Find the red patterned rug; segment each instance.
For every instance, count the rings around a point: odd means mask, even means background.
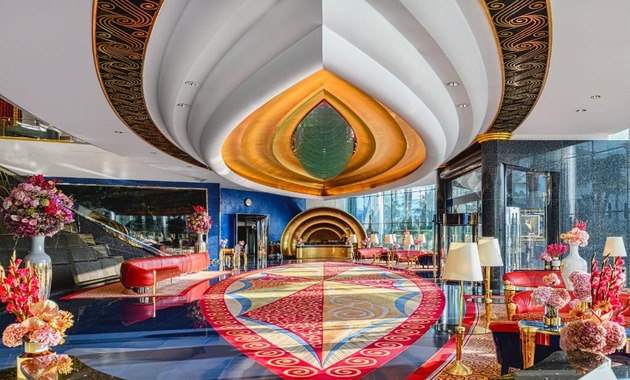
[[[202,301],[202,310],[214,329],[239,350],[269,370],[286,379],[308,378],[325,379],[359,379],[391,360],[419,339],[437,320],[444,308],[445,300],[442,291],[432,283],[401,271],[394,271],[383,268],[335,262],[318,262],[277,267],[246,273],[221,281],[211,288]]]

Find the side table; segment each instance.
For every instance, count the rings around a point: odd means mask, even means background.
[[[543,324],[543,322],[535,321],[519,321],[518,324],[519,327],[522,346],[523,368],[526,369],[534,365],[535,350],[537,341],[549,346],[549,336],[560,336],[560,329],[563,325],[556,327],[548,327]]]

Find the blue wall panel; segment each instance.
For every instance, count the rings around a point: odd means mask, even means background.
[[[221,227],[221,238],[227,238],[229,247],[234,246],[234,234],[235,218],[236,214],[252,214],[269,215],[269,242],[279,241],[284,230],[288,222],[296,215],[305,210],[306,206],[306,199],[289,197],[260,192],[225,189],[221,189],[221,210],[222,214]],[[243,203],[246,198],[252,199],[252,204],[249,208]]]

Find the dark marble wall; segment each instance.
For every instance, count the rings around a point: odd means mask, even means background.
[[[559,242],[559,234],[572,228],[576,219],[588,221],[587,231],[590,235],[589,245],[580,249],[581,256],[588,260],[594,253],[600,257],[607,236],[623,236],[627,246],[630,238],[629,209],[630,187],[628,181],[628,165],[630,146],[629,141],[528,141],[514,140],[512,141],[491,141],[482,144],[482,178],[483,184],[482,223],[483,235],[499,237],[503,245],[505,237],[504,225],[505,189],[505,165],[511,165],[531,170],[551,172],[554,179],[553,188],[558,194],[557,203],[558,215],[547,221],[551,224],[549,242]]]

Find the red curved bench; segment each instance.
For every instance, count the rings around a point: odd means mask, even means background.
[[[182,274],[204,270],[208,269],[210,262],[208,252],[197,253],[184,255],[154,257],[128,260],[123,262],[121,266],[120,282],[127,288],[145,288],[152,287],[155,294],[157,283],[165,279],[176,277]]]

